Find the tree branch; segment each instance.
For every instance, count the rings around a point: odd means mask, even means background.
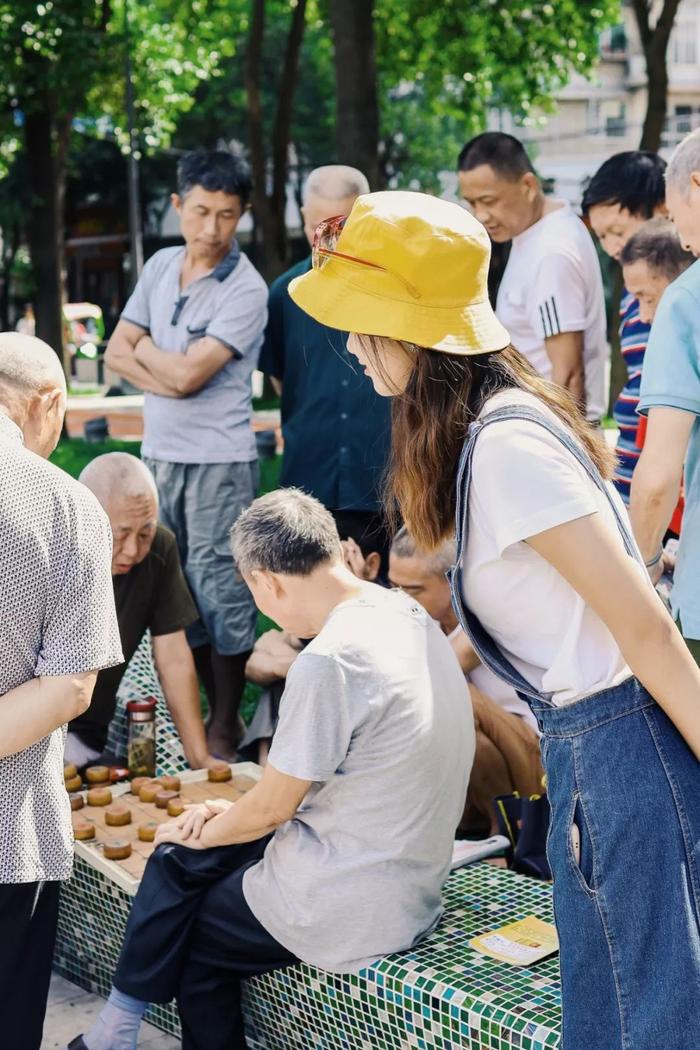
[[[680,0],[664,0],[663,8],[655,26],[654,34],[664,41],[664,49],[668,42],[672,31]]]
[[[272,137],[273,177],[273,206],[284,214],[286,199],[287,167],[289,142],[295,92],[298,79],[299,58],[304,34],[307,0],[298,0],[293,12],[287,41],[284,64],[278,87],[278,101]]]
[[[244,71],[244,80],[247,99],[249,136],[251,163],[255,194],[264,193],[265,181],[265,168],[261,89],[260,85],[263,41],[265,24],[265,0],[252,0],[251,9],[251,17]]]
[[[100,16],[98,27],[99,31],[102,33],[106,32],[107,26],[111,18],[111,0],[102,0]]]
[[[650,7],[649,0],[632,0],[632,6],[639,31],[643,49],[646,53],[652,38],[652,31],[650,23]]]

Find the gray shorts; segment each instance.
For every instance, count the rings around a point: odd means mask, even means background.
[[[251,594],[234,564],[229,545],[229,532],[241,512],[250,505],[257,492],[259,473],[257,462],[213,464],[189,464],[171,463],[144,457],[144,461],[155,477],[160,499],[160,519],[176,536],[183,569],[199,611],[200,620],[187,630],[188,641],[193,648],[210,642],[222,655],[236,655],[252,649],[255,639],[256,609]]]

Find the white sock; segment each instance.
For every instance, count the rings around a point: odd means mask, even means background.
[[[137,1050],[137,1042],[140,1025],[148,1003],[126,995],[113,988],[106,1004],[90,1031],[82,1037],[89,1050]]]

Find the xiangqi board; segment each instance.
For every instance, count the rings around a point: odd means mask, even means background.
[[[95,838],[84,841],[75,841],[76,852],[90,864],[100,870],[132,895],[137,889],[148,859],[155,848],[154,841],[144,841],[139,836],[139,828],[147,825],[164,823],[173,819],[165,808],[158,808],[155,801],[145,802],[131,792],[131,785],[127,782],[111,786],[112,802],[109,806],[90,806],[86,801],[82,808],[72,813],[74,827],[90,822],[95,828]],[[210,799],[224,799],[234,802],[253,787],[262,774],[262,769],[253,763],[239,763],[231,766],[232,778],[225,782],[209,782],[206,769],[179,774],[181,788],[175,797],[186,803],[200,803]],[[130,843],[131,854],[124,859],[110,860],[105,857],[104,846],[113,843]],[[114,826],[107,823],[107,813],[117,807],[125,807],[130,811],[131,821]],[[82,791],[83,798],[87,800],[87,791]]]

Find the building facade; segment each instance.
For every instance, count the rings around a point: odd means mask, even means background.
[[[555,97],[556,109],[552,115],[537,114],[519,123],[510,113],[500,110],[490,111],[489,129],[510,132],[525,142],[542,176],[557,195],[578,204],[586,181],[610,154],[639,147],[647,104],[647,80],[644,56],[631,4],[624,2],[622,24],[605,31],[601,37],[600,59],[591,80],[576,75]],[[669,85],[666,127],[661,152],[666,155],[688,132],[700,127],[700,0],[681,0],[667,54]]]

